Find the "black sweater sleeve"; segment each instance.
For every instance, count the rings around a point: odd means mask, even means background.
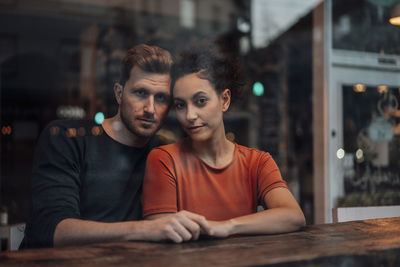
[[[58,223],[64,219],[69,218],[80,218],[80,212],[79,206],[80,198],[80,189],[81,149],[79,145],[79,141],[74,135],[73,128],[72,130],[65,125],[54,122],[48,125],[42,133],[39,139],[35,154],[33,170],[31,179],[32,187],[32,208],[30,221],[27,226],[25,241],[27,247],[52,247],[55,229]]]

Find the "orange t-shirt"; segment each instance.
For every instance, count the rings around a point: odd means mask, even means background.
[[[253,213],[257,211],[257,204],[264,204],[264,197],[268,191],[277,187],[287,187],[286,183],[282,180],[280,172],[275,162],[269,153],[235,144],[234,159],[226,166],[222,168],[213,168],[201,160],[192,150],[186,139],[182,139],[176,143],[156,148],[151,151],[147,159],[146,172],[143,187],[142,203],[144,216],[160,213],[169,213],[184,210],[200,214],[211,220],[225,220]]]

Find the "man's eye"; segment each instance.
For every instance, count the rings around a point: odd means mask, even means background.
[[[137,90],[133,92],[135,93],[134,94],[138,96],[142,96],[141,97],[146,95],[146,91],[142,90]]]
[[[159,94],[161,95],[156,95],[155,98],[157,102],[164,103],[168,102],[169,100],[168,96],[167,96],[163,94]]]

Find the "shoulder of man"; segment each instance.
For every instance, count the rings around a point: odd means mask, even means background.
[[[86,119],[88,120],[71,120],[64,119],[60,120],[54,120],[48,123],[46,127],[47,128],[55,126],[54,127],[70,128],[87,127],[99,126],[101,125],[97,125],[93,120]]]
[[[55,136],[77,137],[81,137],[89,135],[100,135],[103,131],[101,125],[97,125],[93,120],[55,120],[50,122],[49,122],[43,130],[41,135],[47,135],[49,134]]]

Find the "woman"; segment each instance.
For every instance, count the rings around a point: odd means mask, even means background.
[[[153,218],[184,210],[203,215],[208,221],[212,231],[206,231],[217,237],[225,237],[235,234],[269,234],[295,231],[305,225],[305,218],[299,206],[282,179],[279,169],[269,153],[239,145],[228,140],[225,135],[223,115],[229,108],[232,100],[239,96],[244,84],[238,65],[214,54],[208,48],[202,51],[192,50],[183,54],[181,60],[173,66],[171,90],[173,102],[178,120],[188,136],[175,143],[154,149],[148,156],[143,191],[143,215],[147,218]],[[257,205],[262,205],[267,209],[257,213]]]

